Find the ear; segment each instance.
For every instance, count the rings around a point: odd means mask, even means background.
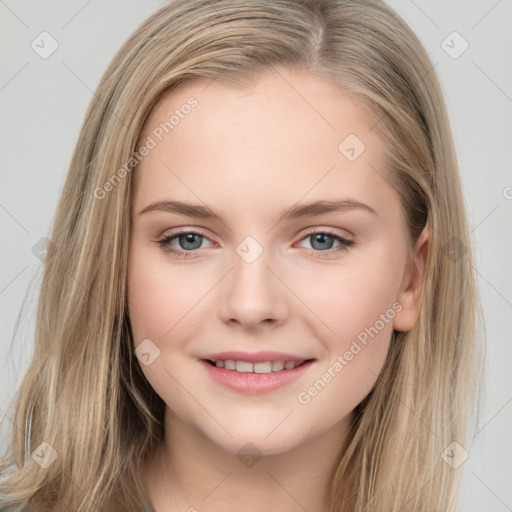
[[[406,332],[411,330],[415,324],[418,318],[421,305],[421,293],[425,276],[426,260],[429,241],[429,232],[426,226],[416,241],[412,256],[412,261],[409,261],[402,280],[397,300],[403,308],[395,315],[393,323],[393,330]]]

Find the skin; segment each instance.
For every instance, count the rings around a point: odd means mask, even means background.
[[[249,89],[239,90],[216,81],[185,82],[161,99],[149,115],[139,139],[140,143],[192,95],[199,103],[139,164],[135,173],[128,279],[129,311],[135,346],[148,338],[161,352],[148,366],[140,365],[151,385],[166,404],[164,441],[143,469],[143,478],[154,512],[195,510],[204,511],[322,511],[325,489],[353,417],[353,409],[370,392],[384,363],[393,329],[409,331],[417,320],[420,305],[419,290],[428,236],[425,230],[412,251],[408,249],[399,197],[384,178],[383,142],[373,128],[376,120],[353,99],[327,82],[303,71],[280,70],[266,75]],[[274,350],[317,359],[299,379],[275,391],[250,397],[225,388],[213,381],[196,358],[201,355],[228,350],[256,351]],[[395,302],[402,308],[307,405],[299,403],[296,396],[316,382],[366,327],[372,326]],[[280,211],[296,203],[352,198],[374,208],[376,215],[361,209],[279,221]],[[155,210],[140,214],[149,204],[170,199],[208,205],[222,216],[222,222]],[[174,258],[157,243],[178,228],[198,229],[204,236],[186,258]],[[328,237],[322,246],[305,233],[308,228],[328,229],[355,242],[351,247],[324,255],[342,244]],[[367,147],[352,163],[337,148],[347,134],[355,134]],[[249,265],[235,250],[247,236],[252,236],[264,251]],[[251,468],[242,463],[237,454],[250,441],[263,456]],[[170,244],[185,253],[195,239],[181,237]]]

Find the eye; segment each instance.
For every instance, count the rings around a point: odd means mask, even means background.
[[[171,253],[174,257],[181,258],[185,258],[189,256],[189,254],[200,248],[202,240],[208,240],[202,233],[194,231],[181,230],[165,237],[158,241],[159,246],[167,253]],[[180,248],[177,248],[171,244],[176,239]]]
[[[311,240],[311,245],[314,250],[310,252],[313,255],[324,254],[329,256],[346,250],[353,245],[355,242],[328,230],[312,230],[307,232],[305,237],[301,240]],[[332,246],[335,241],[339,243],[338,247],[333,249]]]
[[[158,245],[166,252],[177,258],[195,257],[194,252],[201,248],[202,240],[208,240],[208,238],[200,232],[189,230],[180,230],[157,241]],[[356,242],[328,230],[310,230],[300,241],[310,239],[312,242],[312,250],[310,253],[315,256],[320,254],[328,256],[346,250]],[[333,242],[338,242],[338,247],[332,248]],[[178,241],[178,247],[171,242]]]

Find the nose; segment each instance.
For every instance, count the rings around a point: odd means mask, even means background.
[[[280,326],[285,320],[289,312],[288,303],[290,292],[274,268],[271,260],[268,256],[268,251],[264,250],[255,259],[246,257],[243,252],[235,252],[233,260],[233,267],[224,280],[221,290],[221,296],[219,306],[219,316],[224,322],[238,325],[253,330],[260,325]]]

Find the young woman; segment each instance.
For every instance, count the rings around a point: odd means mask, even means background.
[[[454,511],[464,458],[467,411],[476,394],[479,363],[475,332],[477,300],[470,241],[455,154],[443,98],[433,67],[417,38],[395,12],[378,0],[253,0],[173,0],[145,21],[120,50],[105,73],[85,117],[51,233],[52,251],[47,255],[40,298],[33,359],[16,397],[12,442],[1,464],[0,503],[2,510],[59,511],[299,511]]]

